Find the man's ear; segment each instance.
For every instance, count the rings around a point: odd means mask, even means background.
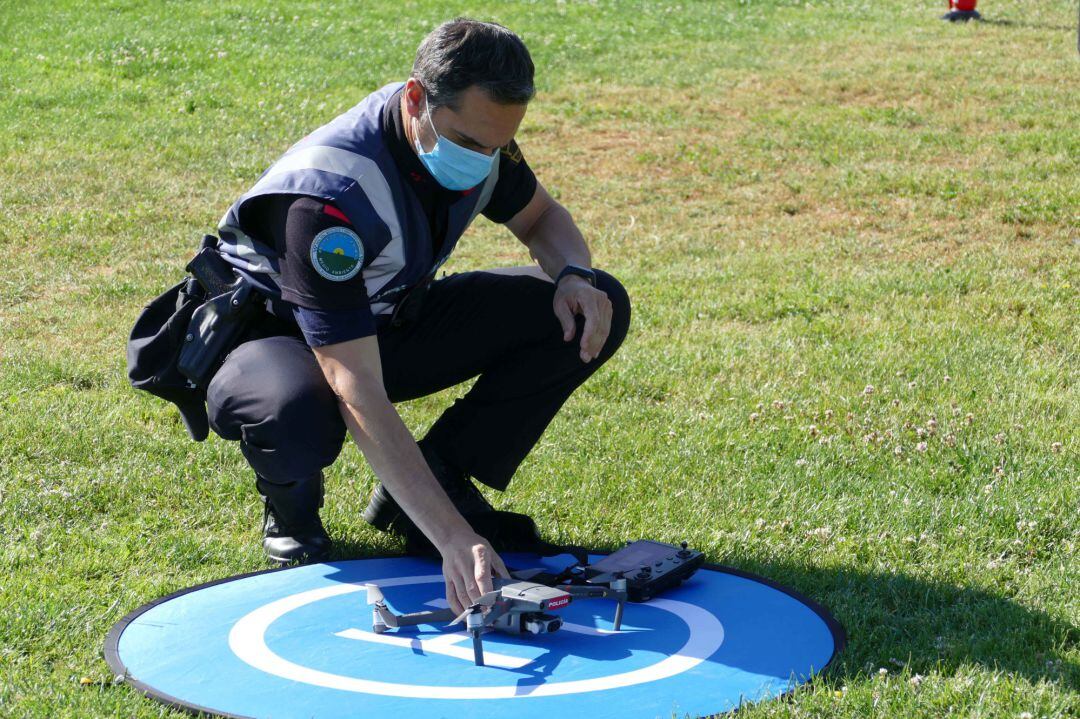
[[[413,115],[418,115],[420,111],[420,103],[423,97],[424,93],[422,85],[414,78],[410,77],[407,81],[404,90],[404,95],[409,113]]]

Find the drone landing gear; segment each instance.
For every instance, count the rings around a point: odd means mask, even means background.
[[[484,627],[484,621],[481,605],[476,604],[468,610],[468,614],[466,620],[467,631],[471,634],[474,653],[475,666],[484,666],[482,634]]]

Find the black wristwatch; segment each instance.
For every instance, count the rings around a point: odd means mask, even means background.
[[[555,279],[556,287],[562,279],[568,275],[575,275],[584,278],[591,286],[596,287],[596,273],[591,269],[586,268],[570,264],[567,264],[561,271]]]

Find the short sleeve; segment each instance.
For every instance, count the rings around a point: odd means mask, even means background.
[[[283,300],[307,309],[339,310],[356,309],[369,304],[361,270],[364,265],[364,245],[350,223],[338,210],[318,199],[309,197],[299,197],[289,205],[284,224],[283,247],[279,245],[279,283]]]
[[[376,326],[363,280],[364,245],[345,215],[335,207],[317,198],[306,196],[283,196],[276,199],[264,217],[264,228],[273,239],[279,254],[279,272],[278,283],[283,301],[294,306],[293,316],[310,346],[324,346],[376,334]]]
[[[336,344],[364,337],[375,335],[377,331],[374,318],[369,308],[350,310],[317,310],[296,306],[293,310],[294,317],[309,347],[319,347]]]
[[[504,223],[510,220],[528,204],[536,190],[537,180],[516,142],[512,141],[500,150],[499,176],[488,203],[481,213],[490,220],[497,223]]]

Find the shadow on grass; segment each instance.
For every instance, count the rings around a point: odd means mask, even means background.
[[[990,25],[1021,28],[1026,29],[1073,32],[1077,30],[1076,26],[1010,20],[1006,19],[1000,19],[986,18],[985,16],[979,21],[983,24]]]
[[[921,579],[899,574],[873,573],[850,569],[798,566],[790,564],[746,561],[737,568],[771,579],[799,592],[826,607],[847,631],[847,647],[827,673],[838,678],[864,677],[883,667],[895,672],[903,665],[913,674],[953,674],[963,665],[976,664],[1017,675],[1033,683],[1044,680],[1069,686],[1080,686],[1080,665],[1065,658],[1067,651],[1080,645],[1080,628],[987,590]]]
[[[827,675],[842,681],[876,673],[880,666],[896,672],[903,666],[912,673],[953,675],[962,666],[975,664],[1020,676],[1033,683],[1043,680],[1068,686],[1080,686],[1080,665],[1065,658],[1067,652],[1080,646],[1080,628],[987,590],[916,578],[900,574],[873,573],[846,568],[829,568],[750,560],[729,566],[773,580],[824,606],[845,628],[848,645],[830,667]],[[386,555],[385,550],[356,542],[337,542],[332,560]]]

